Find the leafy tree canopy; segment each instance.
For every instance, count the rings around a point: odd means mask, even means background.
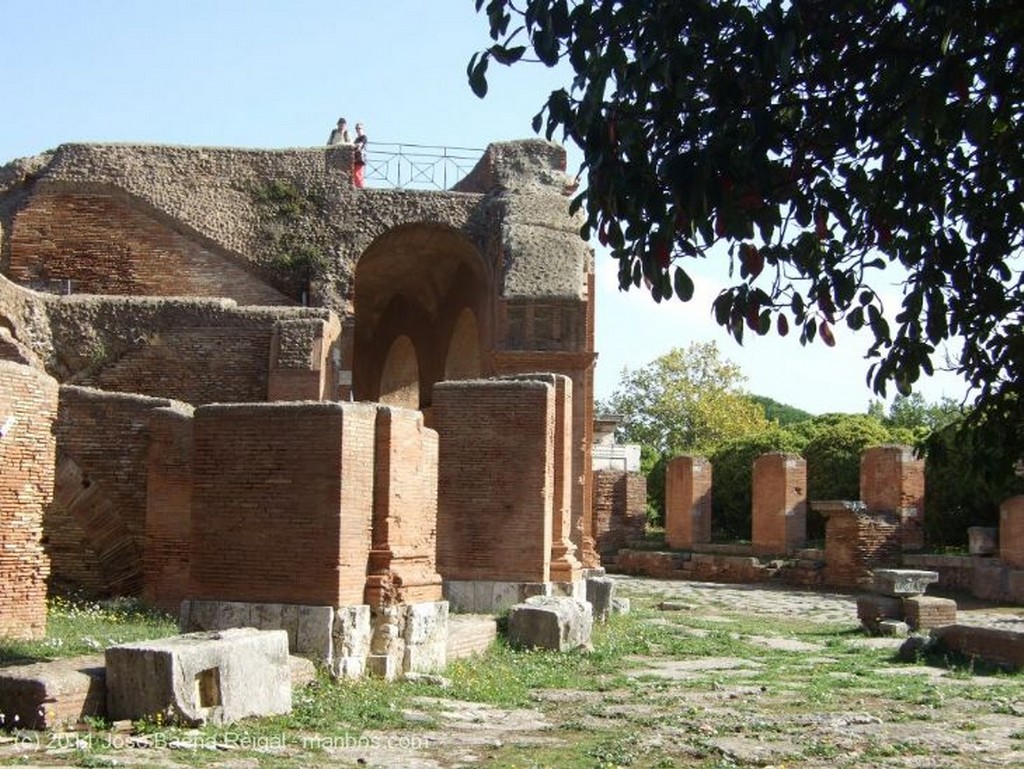
[[[813,414],[793,406],[776,401],[766,396],[752,395],[751,399],[763,407],[767,419],[783,426],[811,419],[813,418]]]
[[[675,348],[635,372],[624,368],[619,385],[607,403],[601,405],[601,409],[621,415],[620,431],[622,440],[648,446],[663,454],[706,450],[727,439],[765,430],[769,425],[762,408],[742,392],[740,386],[745,379],[738,366],[721,358],[716,343],[692,343],[687,349]]]
[[[794,332],[802,342],[833,344],[836,323],[872,333],[870,384],[882,395],[890,382],[905,395],[923,372],[930,375],[947,339],[961,342],[951,366],[969,381],[978,394],[978,415],[998,410],[1004,417],[985,421],[1020,449],[1024,444],[1024,404],[1013,395],[1024,383],[1024,284],[1021,253],[1024,229],[1024,4],[1016,0],[834,0],[475,0],[478,12],[485,7],[493,45],[473,57],[467,70],[471,87],[483,97],[490,60],[509,65],[533,57],[551,67],[566,59],[576,75],[569,87],[552,92],[534,122],[534,128],[580,146],[589,183],[571,203],[587,216],[582,236],[596,235],[618,260],[621,288],[647,286],[656,301],[694,295],[687,260],[707,257],[714,246],[728,243],[728,272],[733,282],[714,302],[715,319],[741,341],[745,333]],[[885,308],[879,289],[883,282],[903,282],[902,308]]]

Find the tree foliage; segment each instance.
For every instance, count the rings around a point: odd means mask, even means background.
[[[662,453],[680,453],[706,450],[727,439],[761,431],[768,426],[762,408],[742,392],[740,386],[745,379],[737,365],[721,358],[716,343],[692,343],[687,349],[675,348],[634,372],[624,368],[620,382],[610,399],[601,409],[620,415],[620,437],[623,441],[651,447]]]
[[[781,403],[767,396],[751,395],[751,399],[762,406],[768,420],[782,426],[804,421],[814,417],[811,413],[790,405]]]
[[[978,392],[977,420],[1002,431],[1003,440],[1019,440],[1024,407],[1014,395],[1024,381],[1024,284],[1021,258],[1024,221],[1024,7],[1018,0],[834,0],[519,0],[475,0],[486,11],[493,45],[473,57],[467,70],[471,87],[482,97],[490,60],[510,65],[532,56],[549,67],[566,60],[575,74],[571,86],[552,92],[534,122],[535,130],[574,141],[582,150],[588,182],[571,204],[586,214],[583,237],[595,233],[618,260],[621,288],[647,286],[656,301],[691,298],[695,289],[686,264],[727,243],[730,285],[714,301],[714,317],[740,341],[746,333],[794,332],[801,342],[833,344],[836,323],[872,333],[870,384],[883,395],[889,383],[906,395],[922,373],[931,374],[950,339],[961,343],[950,363]],[[880,288],[883,283],[904,282],[901,308],[884,307]],[[896,266],[896,276],[883,278],[883,270]]]

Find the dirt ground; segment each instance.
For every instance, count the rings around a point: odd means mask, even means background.
[[[970,668],[894,662],[893,655],[903,639],[869,637],[857,631],[854,596],[768,588],[617,578],[617,595],[630,598],[643,624],[664,632],[659,637],[706,643],[720,637],[730,644],[728,653],[674,654],[668,647],[622,660],[624,674],[597,689],[537,689],[532,707],[507,709],[440,696],[419,696],[402,715],[414,725],[422,721],[424,728],[364,732],[357,737],[265,733],[260,744],[243,744],[239,734],[199,732],[168,744],[153,736],[133,736],[129,733],[9,735],[0,746],[0,763],[33,766],[357,766],[450,769],[467,766],[806,767],[963,767],[1024,766],[1024,674],[981,673]],[[1024,608],[961,606],[960,622],[1024,630]],[[791,630],[802,625],[846,626],[839,641]],[[859,662],[865,649],[879,652],[867,670]]]

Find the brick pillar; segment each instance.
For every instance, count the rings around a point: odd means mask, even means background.
[[[576,547],[571,538],[573,498],[573,454],[572,450],[573,416],[572,381],[568,376],[549,373],[517,375],[505,378],[520,380],[528,379],[550,383],[555,389],[555,415],[553,457],[553,490],[551,580],[558,582],[573,582],[581,577],[581,565],[576,556]]]
[[[861,455],[860,472],[860,498],[869,512],[887,512],[895,514],[900,518],[900,548],[905,551],[922,549],[924,545],[925,461],[914,456],[913,448],[903,445],[885,445],[867,448]]]
[[[711,539],[712,465],[704,457],[685,455],[671,458],[666,467],[665,494],[665,535],[668,546],[674,549],[687,549],[696,544],[709,543]]]
[[[441,597],[441,580],[436,570],[437,475],[438,441],[437,432],[424,427],[422,414],[418,411],[381,405],[377,407],[373,528],[365,600],[373,609],[396,604],[440,601]]]
[[[999,546],[999,558],[1007,566],[1013,569],[1024,569],[1024,495],[1019,495],[1006,500],[1000,505]]]
[[[190,595],[191,599],[336,606],[360,605],[364,598],[373,516],[375,405],[364,403],[302,403],[218,404],[197,407],[194,416],[193,496]]]
[[[182,601],[188,597],[191,544],[191,520],[193,437],[193,408],[183,405],[153,410],[149,423],[149,434],[145,537],[143,560],[144,581],[143,597],[147,603],[170,612],[177,612]]]
[[[43,549],[43,513],[52,502],[55,467],[55,441],[53,427],[58,408],[58,383],[42,371],[13,362],[0,360],[0,636],[29,639],[45,636],[46,618],[46,579],[49,573],[49,560]]]
[[[813,502],[813,509],[826,517],[825,567],[825,583],[839,587],[872,589],[874,584],[873,569],[898,566],[900,559],[899,520],[893,513],[887,512],[868,513],[862,502],[842,501]]]
[[[329,322],[318,319],[303,318],[278,321],[274,326],[270,349],[267,401],[331,400],[335,395],[335,380],[340,373],[329,359],[331,345],[340,333],[340,326],[334,318]]]
[[[436,383],[433,393],[433,418],[439,437],[438,502],[438,571],[445,580],[485,580],[519,582],[546,582],[551,580],[555,403],[555,387],[543,381],[502,379]]]
[[[752,541],[754,552],[761,554],[781,555],[791,553],[806,544],[807,480],[806,462],[797,454],[774,452],[757,457],[753,465],[752,488]]]

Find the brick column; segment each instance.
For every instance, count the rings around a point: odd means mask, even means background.
[[[149,435],[146,512],[143,563],[144,578],[143,597],[147,603],[176,614],[182,601],[188,597],[191,549],[191,521],[193,434],[193,408],[183,405],[154,410],[149,421]]]
[[[438,440],[436,432],[424,427],[420,411],[383,406],[377,406],[373,528],[365,601],[375,610],[383,606],[441,600],[441,580],[436,570],[437,476]]]
[[[594,470],[593,475],[594,538],[600,554],[612,554],[629,545],[630,541],[643,539],[646,522],[646,478],[640,473],[621,470]]]
[[[1000,505],[999,546],[999,558],[1007,566],[1013,569],[1024,569],[1024,495],[1019,495],[1006,500]]]
[[[896,514],[900,519],[900,543],[902,551],[919,550],[924,547],[924,517],[925,487],[924,460],[915,457],[912,447],[902,445],[886,445],[867,448],[861,455],[860,472],[860,498],[869,512],[886,512]]]
[[[797,454],[774,452],[757,457],[753,466],[752,489],[752,542],[755,553],[776,555],[789,554],[804,546],[806,542],[807,479],[806,462]]]
[[[668,547],[675,549],[687,549],[696,544],[709,543],[711,539],[712,465],[703,457],[685,455],[672,458],[666,466],[665,497],[665,511],[666,517],[665,534]]]
[[[43,549],[43,512],[52,502],[55,467],[55,442],[53,427],[58,408],[58,383],[42,371],[12,362],[0,360],[0,636],[30,639],[45,636],[46,618],[46,581],[49,571],[49,560]]]
[[[433,393],[433,419],[439,436],[438,505],[438,571],[445,580],[532,582],[548,582],[551,578],[553,499],[553,465],[555,412],[555,387],[543,381],[503,379],[436,383]]]
[[[521,380],[525,379],[546,382],[554,387],[555,405],[554,440],[552,461],[553,467],[552,551],[551,556],[551,580],[558,582],[573,582],[581,577],[581,565],[576,555],[576,546],[571,539],[573,496],[573,454],[572,450],[573,414],[572,380],[567,376],[549,373],[515,375],[503,378]]]

